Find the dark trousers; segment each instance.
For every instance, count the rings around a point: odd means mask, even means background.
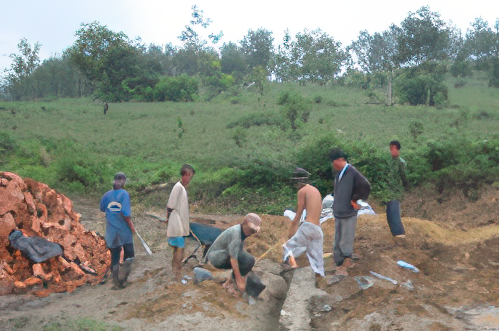
[[[400,202],[397,200],[393,200],[386,203],[386,210],[387,220],[390,230],[393,236],[402,235],[406,234],[401,220]]]
[[[252,270],[255,263],[255,258],[244,250],[240,250],[238,257],[238,263],[241,276],[245,276]],[[232,266],[230,262],[230,256],[224,252],[221,251],[217,252],[213,252],[216,254],[209,259],[210,263],[215,267],[219,269],[232,269]],[[219,256],[215,256],[219,254]]]
[[[133,243],[129,243],[131,244],[125,244],[122,246],[115,247],[110,249],[111,255],[111,269],[112,271],[113,266],[118,265],[120,260],[120,255],[122,247],[124,251],[124,259],[131,258],[135,257],[134,256],[134,250]]]

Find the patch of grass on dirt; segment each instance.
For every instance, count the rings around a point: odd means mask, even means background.
[[[44,325],[42,329],[44,331],[79,331],[83,330],[88,331],[118,331],[123,330],[121,327],[109,324],[89,318],[83,318],[79,319],[73,320],[66,319],[62,319],[59,321]]]

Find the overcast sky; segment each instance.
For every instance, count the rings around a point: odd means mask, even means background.
[[[191,6],[196,4],[213,23],[208,27],[207,32],[223,32],[224,36],[219,44],[230,41],[237,42],[251,29],[255,30],[262,27],[273,32],[276,44],[281,43],[284,30],[289,29],[292,36],[306,28],[310,30],[320,28],[345,46],[355,39],[361,30],[367,30],[371,33],[384,31],[393,23],[399,25],[410,11],[414,12],[424,5],[428,5],[432,11],[440,13],[443,20],[452,22],[464,33],[477,16],[486,19],[492,27],[499,16],[499,0],[454,1],[446,0],[408,1],[382,0],[318,1],[314,0],[302,1],[260,0],[245,1],[223,0],[194,0],[190,1],[152,0],[0,0],[0,73],[5,68],[10,66],[11,60],[8,55],[17,52],[17,45],[20,39],[24,37],[32,44],[38,42],[42,44],[40,55],[42,60],[53,54],[59,54],[75,41],[74,33],[82,22],[87,23],[98,21],[115,32],[122,31],[132,38],[141,37],[144,43],[162,45],[170,42],[179,45],[178,37],[186,24],[190,22]]]

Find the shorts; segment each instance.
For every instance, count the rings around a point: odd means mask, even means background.
[[[180,248],[184,248],[185,244],[185,242],[184,237],[180,236],[181,237],[168,237],[168,243],[171,247],[172,246]]]

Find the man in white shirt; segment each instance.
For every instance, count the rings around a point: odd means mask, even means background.
[[[188,197],[186,188],[195,173],[193,167],[185,163],[181,168],[181,180],[175,184],[170,194],[167,206],[167,223],[168,221],[167,234],[169,245],[173,247],[173,252],[172,265],[177,279],[180,278],[180,270],[182,266],[182,262],[184,255],[185,242],[184,237],[188,236],[190,231]]]

